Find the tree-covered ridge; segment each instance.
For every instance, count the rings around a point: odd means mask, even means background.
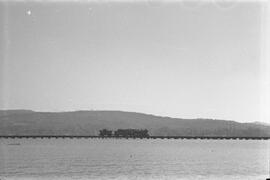
[[[115,131],[118,129],[147,129],[150,136],[233,136],[237,136],[241,137],[245,136],[252,137],[261,137],[270,136],[270,126],[256,123],[241,123],[233,121],[206,119],[186,119],[163,117],[133,112],[113,111],[84,111],[62,112],[39,112],[23,110],[14,110],[10,111],[0,111],[0,135],[80,135],[85,136],[94,135],[98,135],[100,129],[108,129]]]

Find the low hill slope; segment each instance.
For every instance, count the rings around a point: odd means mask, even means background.
[[[115,130],[121,128],[129,128],[148,129],[151,135],[162,136],[246,136],[257,137],[270,136],[270,126],[257,123],[240,123],[232,121],[207,119],[186,119],[163,117],[133,112],[113,111],[84,111],[62,112],[38,112],[27,110],[7,110],[9,111],[0,110],[0,135],[97,135],[99,130],[105,128]]]

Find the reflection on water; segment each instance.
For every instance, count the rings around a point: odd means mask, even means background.
[[[260,140],[185,140],[137,139],[70,139],[0,139],[0,176],[1,180],[10,179],[184,179],[220,179],[224,180],[233,179],[237,179],[264,180],[268,175],[269,141]]]

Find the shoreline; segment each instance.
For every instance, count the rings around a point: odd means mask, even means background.
[[[83,139],[81,138],[90,139],[96,138],[99,139],[190,139],[213,140],[269,140],[270,138],[270,137],[247,137],[227,136],[228,137],[220,136],[159,136],[139,137],[120,137],[112,136],[108,137],[94,136],[82,136],[64,135],[0,135],[0,139],[44,139],[42,138],[50,139],[54,138],[55,139],[65,138],[74,139]]]

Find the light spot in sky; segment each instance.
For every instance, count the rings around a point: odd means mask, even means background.
[[[27,15],[31,15],[31,11],[29,9],[27,12]]]
[[[235,7],[238,3],[237,1],[227,0],[222,0],[220,1],[214,1],[215,5],[218,5],[216,6],[223,9],[227,9]]]

